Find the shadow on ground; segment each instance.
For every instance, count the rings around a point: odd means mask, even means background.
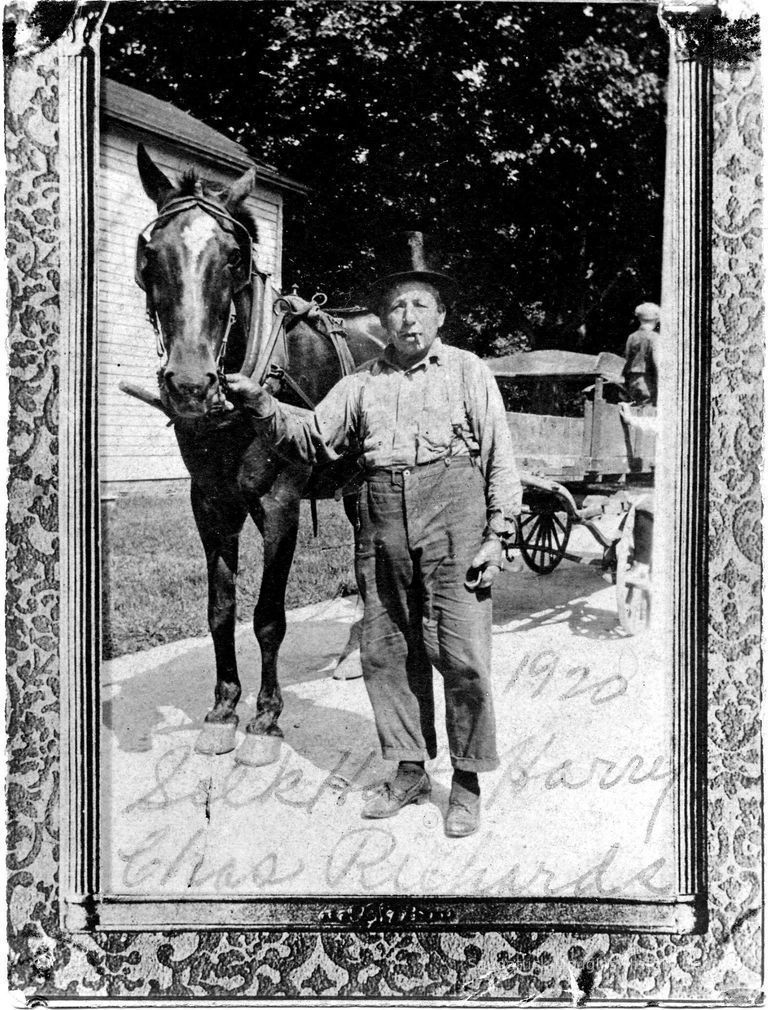
[[[108,695],[101,704],[104,727],[114,733],[119,747],[125,751],[145,751],[151,748],[154,734],[166,735],[179,729],[199,725],[212,704],[215,685],[215,665],[212,645],[207,638],[179,643],[179,654],[155,665],[145,662],[150,653],[140,654],[142,658],[128,656],[104,665],[104,693]],[[280,680],[285,702],[281,725],[286,733],[294,716],[292,710],[297,699],[290,686],[328,677],[327,672],[342,652],[349,636],[350,624],[332,620],[290,623],[280,656]],[[260,684],[260,655],[258,645],[250,628],[244,628],[237,640],[238,663],[243,693],[238,709],[242,729],[255,712],[255,700]],[[123,673],[115,680],[110,679],[110,672],[119,668]],[[132,659],[139,672],[131,673]],[[331,730],[326,714],[326,732]],[[110,690],[119,684],[119,691]]]
[[[520,572],[508,572],[503,574],[494,590],[494,623],[496,632],[503,631],[508,624],[513,626],[508,630],[513,633],[565,622],[574,635],[597,640],[611,640],[626,637],[619,624],[615,599],[615,587],[605,583],[600,570],[564,561],[552,574],[540,576],[526,569]]]
[[[147,662],[151,652],[105,664],[105,698],[102,708],[104,726],[115,734],[120,750],[137,752],[150,750],[153,737],[199,725],[213,700],[215,668],[212,646],[206,638],[179,643],[179,653],[153,665]],[[300,754],[314,763],[312,740],[318,741],[318,755],[330,741],[356,741],[370,735],[373,750],[377,745],[371,721],[360,718],[343,708],[344,692],[365,691],[361,680],[349,682],[343,689],[333,685],[328,674],[347,644],[351,624],[345,621],[317,619],[291,622],[280,655],[280,680],[286,704],[280,722],[289,744],[296,738],[292,728],[302,727]],[[607,641],[626,637],[617,621],[613,587],[606,585],[596,570],[566,562],[550,575],[540,577],[529,571],[507,572],[501,577],[494,593],[494,634],[516,635],[538,628],[565,624],[578,637]],[[238,661],[243,692],[239,708],[241,730],[255,712],[255,700],[260,684],[260,653],[251,629],[245,625],[237,637]],[[342,707],[318,705],[290,688],[326,679]],[[111,692],[110,671],[119,669],[119,691]]]

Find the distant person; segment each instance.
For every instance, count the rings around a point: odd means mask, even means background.
[[[660,309],[656,303],[646,302],[637,306],[634,312],[639,324],[637,329],[631,333],[626,342],[623,374],[627,389],[633,404],[637,406],[657,406],[658,374],[657,368],[658,352],[657,344]]]

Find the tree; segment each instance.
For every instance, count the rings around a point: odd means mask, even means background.
[[[442,235],[447,266],[461,281],[462,293],[454,313],[452,339],[485,354],[526,346],[621,350],[635,303],[659,296],[661,247],[666,39],[651,10],[636,7],[457,2],[424,3],[304,0],[282,3],[218,3],[113,4],[110,10],[104,54],[106,74],[170,101],[240,141],[250,152],[311,186],[309,199],[291,201],[286,220],[286,278],[308,293],[322,287],[336,305],[357,301],[376,271],[376,236],[415,225]]]

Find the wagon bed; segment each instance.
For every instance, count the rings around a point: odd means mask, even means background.
[[[496,377],[503,394],[505,385],[547,382],[572,385],[583,392],[583,412],[580,417],[506,411],[520,467],[528,473],[550,477],[569,485],[623,482],[652,475],[654,463],[654,437],[649,433],[629,428],[621,419],[619,400],[624,359],[608,352],[595,355],[550,350],[518,353],[486,362]]]

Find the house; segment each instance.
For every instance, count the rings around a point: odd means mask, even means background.
[[[120,392],[118,383],[125,379],[155,392],[158,363],[155,334],[146,317],[145,297],[134,281],[135,250],[138,235],[158,212],[143,190],[136,166],[137,143],[143,142],[156,164],[173,180],[188,167],[196,168],[205,180],[229,183],[254,166],[258,183],[247,203],[258,221],[259,243],[255,250],[258,268],[271,274],[274,287],[281,289],[283,202],[285,193],[302,193],[305,189],[264,163],[254,160],[241,145],[172,105],[143,92],[108,79],[101,80],[101,132],[100,137],[98,314],[99,368],[99,473],[104,498],[126,493],[167,492],[184,489],[188,480],[173,433],[157,410]]]

